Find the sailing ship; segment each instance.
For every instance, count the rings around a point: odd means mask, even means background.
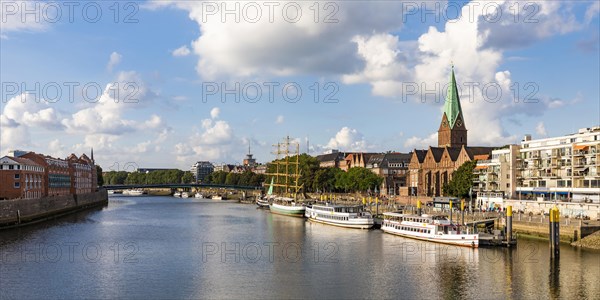
[[[381,228],[384,232],[410,238],[440,243],[477,248],[479,245],[479,235],[475,233],[464,232],[458,225],[452,222],[444,215],[429,215],[405,214],[401,212],[390,212],[384,213],[384,219]]]
[[[299,188],[298,181],[300,176],[299,169],[299,143],[292,143],[296,146],[293,152],[290,151],[290,146],[293,146],[288,135],[283,143],[276,144],[277,149],[276,153],[276,159],[273,163],[275,166],[275,173],[268,173],[267,175],[274,176],[274,182],[272,185],[279,188],[282,195],[274,196],[268,207],[272,213],[277,214],[303,218],[305,215],[306,205],[297,199]],[[295,156],[294,160],[289,158]],[[290,196],[293,190],[293,197]],[[284,158],[280,157],[284,154]],[[290,165],[293,168],[290,170]]]

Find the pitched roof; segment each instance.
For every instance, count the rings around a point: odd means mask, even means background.
[[[445,148],[435,147],[430,147],[430,149],[434,158],[435,162],[440,162],[443,155],[444,151]]]
[[[446,150],[447,150],[451,160],[454,162],[458,159],[459,156],[462,149],[462,147],[447,147]]]
[[[40,166],[40,165],[31,160],[26,158],[18,157],[5,156],[1,158],[7,158],[19,164],[24,165],[36,166]]]
[[[475,159],[476,154],[477,155],[481,155],[486,154],[491,155],[492,150],[494,150],[494,147],[465,147],[465,149],[470,159]]]
[[[346,155],[342,152],[333,152],[335,153],[330,153],[316,156],[317,160],[320,162],[324,162],[338,160],[343,159],[345,156]]]
[[[450,128],[453,128],[458,117],[462,112],[457,86],[454,73],[454,65],[452,67],[450,82],[444,107],[444,113],[447,117]]]
[[[417,149],[413,150],[414,156],[415,154],[417,158],[419,163],[423,163],[427,153],[427,150],[415,150]]]

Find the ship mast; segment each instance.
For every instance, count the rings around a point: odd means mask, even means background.
[[[267,173],[266,175],[275,177],[276,179],[273,185],[274,186],[279,188],[280,193],[287,195],[291,193],[293,188],[295,198],[300,188],[299,183],[300,172],[299,167],[299,143],[294,142],[292,144],[288,135],[284,140],[284,142],[273,146],[278,148],[273,154],[276,154],[276,159],[273,163],[275,166],[275,173]],[[290,152],[290,145],[295,144],[295,149]],[[296,156],[295,161],[289,158],[292,154]],[[290,165],[296,165],[291,167],[296,169],[290,170]],[[285,154],[285,160],[280,156]],[[290,180],[290,176],[295,179]]]

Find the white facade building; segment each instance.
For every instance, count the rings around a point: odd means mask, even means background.
[[[543,201],[550,201],[557,200],[579,202],[600,202],[600,127],[579,129],[578,133],[557,137],[533,140],[528,135],[521,143],[520,154],[516,161],[517,175],[517,199],[523,199]]]

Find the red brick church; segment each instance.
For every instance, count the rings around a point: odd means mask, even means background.
[[[461,106],[453,66],[452,68],[449,88],[446,98],[441,123],[438,130],[438,146],[434,147],[430,146],[427,150],[413,150],[411,160],[409,166],[409,180],[408,185],[414,196],[443,196],[442,187],[451,180],[453,172],[464,163],[475,159],[475,155],[490,154],[494,147],[471,147],[467,146],[467,130]]]

